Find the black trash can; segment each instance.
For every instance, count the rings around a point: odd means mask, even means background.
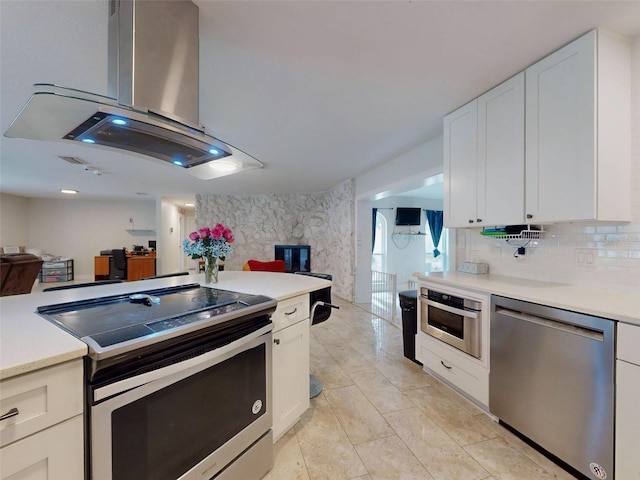
[[[411,290],[399,292],[399,300],[402,313],[403,334],[404,354],[405,357],[422,366],[422,363],[418,362],[415,357],[415,339],[417,332],[417,290]]]

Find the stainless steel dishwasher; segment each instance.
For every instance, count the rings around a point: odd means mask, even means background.
[[[586,477],[599,479],[614,478],[614,353],[615,321],[497,296],[492,296],[491,306],[489,407],[492,414],[498,417],[500,421],[526,437]]]

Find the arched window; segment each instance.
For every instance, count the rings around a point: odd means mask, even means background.
[[[372,271],[386,272],[387,263],[386,259],[387,249],[387,219],[379,211],[376,213],[375,236],[374,246],[372,256],[372,263],[371,265]]]

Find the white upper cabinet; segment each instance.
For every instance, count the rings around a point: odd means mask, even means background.
[[[477,100],[474,100],[448,115],[444,118],[444,200],[444,226],[449,227],[464,227],[475,226],[477,217],[476,212],[477,172]]]
[[[522,223],[524,214],[524,72],[510,79],[445,117],[444,126],[444,156],[445,190],[444,201],[445,227],[468,227],[513,224]]]
[[[526,70],[526,216],[529,221],[538,223],[589,220],[630,221],[630,52],[628,42],[623,38],[601,31],[592,31],[540,61]]]
[[[630,221],[630,47],[627,39],[602,31],[592,31],[445,117],[444,122],[444,219],[446,227],[457,228],[533,223],[537,224],[589,220],[612,221]]]
[[[525,117],[524,107],[525,82],[524,73],[520,73],[478,98],[478,192],[477,199],[478,217],[481,221],[480,226],[505,225],[522,223],[524,208],[524,164],[525,158],[524,139]]]

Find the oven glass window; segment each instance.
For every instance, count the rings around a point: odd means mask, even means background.
[[[429,305],[428,308],[428,324],[460,339],[464,339],[464,316],[448,312]]]
[[[266,348],[263,343],[225,361],[120,408],[114,411],[111,418],[112,434],[112,480],[150,479],[159,480],[175,480],[262,415],[267,411],[266,384]]]

